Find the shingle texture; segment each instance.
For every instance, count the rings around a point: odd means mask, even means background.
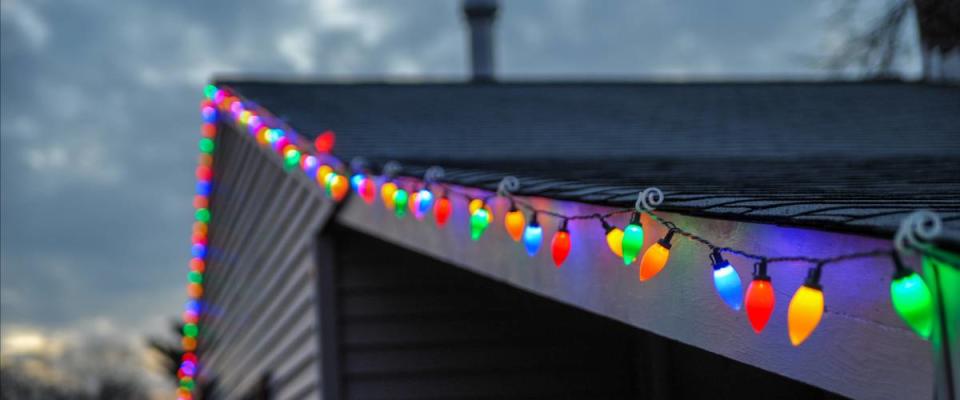
[[[668,194],[663,209],[713,217],[804,226],[890,236],[903,216],[917,208],[935,209],[945,218],[946,234],[940,244],[960,249],[960,88],[896,82],[820,83],[506,83],[482,85],[460,84],[292,83],[245,80],[219,81],[271,111],[304,135],[311,136],[327,128],[338,133],[337,153],[345,159],[362,155],[374,164],[396,159],[405,165],[404,173],[416,175],[432,164],[446,167],[448,181],[493,189],[503,173],[521,176],[521,192],[616,206],[632,205],[638,189],[657,185]]]

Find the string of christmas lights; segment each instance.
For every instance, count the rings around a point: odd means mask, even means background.
[[[317,183],[330,198],[340,203],[352,190],[368,205],[375,203],[379,193],[382,205],[398,218],[412,217],[421,221],[431,214],[438,229],[448,224],[453,210],[452,199],[458,199],[468,204],[471,241],[479,241],[496,218],[489,204],[495,197],[509,201],[509,209],[503,216],[504,228],[513,241],[520,242],[530,257],[539,252],[544,240],[542,224],[544,217],[556,220],[557,228],[550,241],[551,256],[556,267],[561,268],[571,251],[573,236],[568,223],[574,220],[596,220],[603,231],[608,248],[628,266],[638,264],[638,279],[642,282],[651,280],[667,267],[673,243],[678,237],[707,248],[716,291],[723,302],[736,312],[745,309],[751,328],[759,335],[764,329],[776,305],[769,267],[784,263],[807,263],[811,265],[804,284],[797,289],[788,306],[788,333],[792,344],[797,347],[812,334],[820,322],[824,309],[824,291],[820,279],[825,266],[853,259],[890,257],[893,268],[891,283],[891,299],[895,310],[915,333],[926,340],[930,337],[936,319],[933,299],[924,279],[904,264],[901,255],[911,251],[923,255],[923,263],[934,263],[934,268],[945,267],[959,268],[926,245],[940,232],[940,219],[931,212],[917,212],[905,221],[895,239],[896,249],[880,249],[828,257],[792,256],[767,256],[719,245],[655,213],[655,207],[663,202],[663,192],[651,187],[640,193],[635,207],[591,214],[569,215],[535,207],[529,200],[513,194],[520,186],[516,178],[506,176],[496,192],[479,196],[442,182],[443,169],[431,167],[422,179],[400,175],[401,167],[395,162],[385,163],[379,176],[373,175],[364,161],[358,159],[346,165],[332,154],[336,139],[332,131],[322,132],[310,145],[281,121],[228,89],[207,85],[202,109],[204,137],[201,141],[201,165],[198,169],[197,222],[194,227],[194,257],[191,261],[189,301],[184,318],[184,351],[180,398],[188,399],[197,365],[195,350],[207,230],[210,215],[207,207],[212,179],[212,154],[217,121],[230,122],[249,133],[258,144],[277,153],[288,171],[299,170]],[[745,290],[733,264],[724,258],[724,253],[754,260],[752,280]],[[645,249],[642,214],[666,228],[668,233]],[[608,222],[613,216],[630,214],[629,223],[622,228]]]

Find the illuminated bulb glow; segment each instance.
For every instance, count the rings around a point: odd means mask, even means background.
[[[408,193],[403,189],[397,189],[394,191],[393,200],[393,206],[395,214],[398,218],[402,218],[406,215],[407,211],[407,207],[409,199]]]
[[[360,182],[364,179],[364,175],[362,174],[355,174],[351,176],[350,181],[350,185],[352,190],[359,192],[359,188]]]
[[[389,210],[392,210],[394,207],[394,196],[397,189],[397,185],[393,182],[388,181],[381,186],[381,197],[385,207]]]
[[[791,342],[793,346],[798,346],[806,340],[816,328],[821,320],[824,308],[824,297],[819,282],[820,266],[809,269],[806,283],[803,284],[796,292],[790,302],[788,310],[788,329]]]
[[[534,256],[538,251],[542,242],[542,229],[537,219],[537,215],[534,213],[531,218],[530,222],[525,229],[523,235],[523,240],[525,248],[529,256]]]
[[[564,220],[559,230],[554,234],[551,245],[552,251],[552,257],[556,267],[560,268],[568,256],[571,249],[571,240],[569,232],[567,229],[567,220]]]
[[[932,297],[929,289],[921,276],[903,266],[898,256],[894,255],[894,261],[896,268],[890,287],[892,302],[895,310],[898,314],[916,334],[925,339],[929,339],[932,331],[934,321]]]
[[[771,279],[767,274],[765,262],[760,262],[755,267],[753,279],[747,289],[745,299],[745,309],[753,331],[758,334],[762,332],[769,320],[775,307],[775,297]]]
[[[301,168],[307,176],[311,177],[315,177],[317,170],[319,167],[319,160],[315,156],[311,155],[307,155],[301,158]]]
[[[349,191],[349,184],[346,177],[339,174],[331,173],[328,178],[327,194],[337,202],[341,201]]]
[[[443,227],[447,222],[450,216],[452,211],[452,207],[449,199],[445,196],[442,196],[436,203],[434,207],[434,215],[435,221],[438,227]]]
[[[317,151],[321,153],[329,153],[333,150],[336,140],[334,131],[328,130],[318,135],[314,142],[314,145]]]
[[[621,229],[611,225],[601,218],[601,223],[604,229],[607,245],[611,252],[618,257],[623,257],[623,250],[622,245],[624,233]]]
[[[376,195],[376,187],[373,179],[368,177],[364,177],[358,185],[357,192],[366,204],[371,204],[375,201]]]
[[[421,220],[430,210],[433,206],[433,202],[434,196],[428,189],[423,189],[418,192],[417,197],[417,203],[414,211],[414,215],[416,219]]]
[[[729,262],[723,259],[718,250],[714,250],[710,257],[713,262],[713,274],[715,287],[719,295],[730,308],[738,311],[742,308],[743,300],[743,292],[740,278],[736,271]]]
[[[622,250],[623,260],[625,265],[630,265],[636,258],[643,246],[644,240],[644,233],[643,231],[639,212],[634,212],[629,223],[624,229],[624,233],[622,241]]]
[[[515,241],[519,241],[521,240],[525,229],[526,223],[523,213],[518,210],[513,206],[510,211],[505,215],[504,220],[505,227],[511,238]]]
[[[471,215],[470,221],[471,231],[471,240],[478,241],[490,223],[490,216],[487,208],[485,206],[476,209]]]
[[[479,199],[474,199],[469,202],[468,207],[469,214],[472,216],[478,209],[483,208],[487,211],[487,216],[488,224],[493,222],[493,215],[492,211],[489,207],[483,200]]]
[[[659,273],[666,265],[669,259],[671,247],[671,240],[674,232],[671,230],[660,240],[645,251],[640,263],[640,267],[638,273],[639,281],[645,281],[651,279]]]
[[[317,169],[316,176],[316,181],[320,184],[322,188],[326,189],[328,185],[329,175],[333,173],[333,169],[328,165],[322,165]]]

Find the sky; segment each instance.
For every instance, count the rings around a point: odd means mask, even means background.
[[[467,67],[466,39],[458,1],[280,0],[266,2],[186,1],[3,0],[0,4],[0,184],[0,333],[3,352],[15,351],[25,337],[66,338],[88,335],[133,337],[164,334],[184,304],[199,113],[202,86],[217,74],[247,74],[339,80],[390,79],[465,79]],[[841,43],[846,32],[831,21],[837,2],[824,0],[807,2],[622,0],[599,2],[583,0],[503,0],[496,31],[497,76],[507,79],[640,79],[644,80],[751,79],[828,79],[838,76],[815,65]],[[921,65],[914,54],[897,67],[905,77],[917,77]],[[882,0],[860,10],[852,26],[871,20]],[[915,33],[908,27],[905,42],[916,43]],[[857,76],[856,68],[842,77]]]

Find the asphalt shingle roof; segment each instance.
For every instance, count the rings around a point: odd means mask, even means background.
[[[662,209],[712,217],[860,232],[889,237],[905,214],[917,208],[935,209],[944,218],[946,231],[941,244],[960,249],[960,90],[956,87],[894,82],[748,83],[576,83],[422,84],[269,82],[248,80],[220,80],[245,97],[258,103],[308,137],[330,128],[338,133],[337,153],[345,159],[361,155],[375,164],[396,159],[405,165],[404,173],[419,175],[430,165],[445,166],[448,181],[493,189],[503,173],[521,177],[521,192],[616,206],[630,206],[641,188],[658,185],[668,195]]]

